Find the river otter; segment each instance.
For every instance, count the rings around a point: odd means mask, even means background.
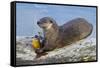
[[[49,17],[43,17],[45,18],[41,18],[37,23],[38,24],[40,28],[42,28],[44,33],[44,37],[45,39],[43,48],[41,48],[37,50],[36,51],[37,54],[43,53],[44,52],[51,51],[56,48],[60,48],[64,46],[68,45],[74,42],[78,41],[87,37],[92,33],[93,28],[92,24],[88,23],[84,18],[77,18],[70,21],[62,25],[63,26],[58,26],[56,22],[53,18]]]

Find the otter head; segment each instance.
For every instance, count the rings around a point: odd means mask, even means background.
[[[53,18],[47,17],[43,17],[45,18],[41,18],[37,23],[39,26],[39,27],[45,30],[47,30],[51,28],[52,28],[52,26],[56,24],[55,20]]]

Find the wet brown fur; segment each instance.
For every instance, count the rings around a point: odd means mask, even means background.
[[[45,17],[41,19],[39,19],[41,20],[37,22],[40,22],[37,24],[43,29],[44,33],[44,39],[45,37],[44,47],[38,50],[36,53],[43,53],[44,52],[51,51],[56,48],[60,48],[68,45],[75,42],[87,37],[91,34],[93,29],[92,24],[88,23],[84,18],[77,18],[70,21],[66,23],[61,26],[58,26],[55,20],[49,17]],[[45,25],[46,23],[50,23],[54,24],[50,27],[52,28],[46,29],[48,27],[44,26],[46,27],[43,26],[41,27],[41,25]],[[41,49],[41,52],[40,51]]]

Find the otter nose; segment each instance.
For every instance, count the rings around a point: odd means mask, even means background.
[[[40,24],[39,20],[37,23],[38,24]]]

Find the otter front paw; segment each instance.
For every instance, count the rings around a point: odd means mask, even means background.
[[[43,52],[45,53],[38,54],[37,53],[36,58],[41,58],[39,57],[44,56],[48,54],[49,53]]]
[[[37,49],[36,48],[35,53],[39,54],[43,53],[43,50],[41,49]]]
[[[36,49],[35,52],[37,54],[36,58],[38,58],[47,54],[49,54],[43,51],[45,50],[41,49]]]

